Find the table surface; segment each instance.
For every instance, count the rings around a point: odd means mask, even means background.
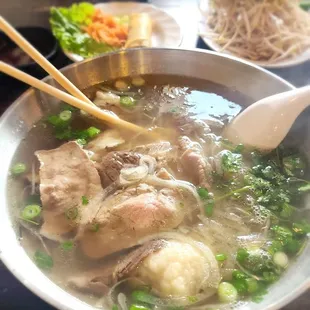
[[[198,38],[197,31],[198,26],[197,22],[200,18],[196,0],[152,0],[152,4],[156,5],[164,10],[175,18],[181,26],[183,33],[183,39],[181,47],[186,48],[194,48],[209,49],[202,40]],[[12,310],[23,309],[35,309],[50,310],[54,308],[47,304],[24,287],[7,270],[4,265],[0,262],[0,309],[8,309]],[[299,87],[310,84],[310,60],[304,64],[289,68],[283,69],[273,69],[272,72],[287,80],[294,85]],[[28,86],[18,83],[7,85],[5,83],[0,85],[0,115]],[[293,310],[310,309],[310,292],[307,292],[281,310]],[[57,68],[60,68],[70,63],[70,62],[59,49],[52,61]],[[37,73],[37,77],[41,78],[45,76],[45,72],[41,71]]]

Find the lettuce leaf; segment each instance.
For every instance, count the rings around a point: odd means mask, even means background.
[[[87,25],[91,22],[91,17],[95,10],[94,6],[89,3],[80,3],[78,4],[74,4],[68,8],[59,7],[61,8],[52,7],[50,10],[50,23],[53,34],[57,39],[62,48],[67,51],[72,52],[86,58],[98,55],[107,52],[117,50],[114,48],[107,44],[97,42],[80,28]]]

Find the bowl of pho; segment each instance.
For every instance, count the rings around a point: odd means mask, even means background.
[[[142,135],[110,127],[94,118],[32,88],[16,100],[0,119],[2,172],[0,176],[0,235],[0,257],[9,270],[30,290],[58,309],[82,310],[101,309],[110,310],[195,309],[278,309],[300,295],[309,285],[310,279],[308,234],[310,230],[308,201],[310,188],[308,110],[301,115],[279,147],[268,153],[233,144],[221,135],[226,125],[248,105],[264,97],[292,89],[292,85],[263,69],[236,58],[211,52],[168,49],[134,49],[105,55],[66,67],[61,71],[100,108],[111,111],[121,118],[148,129],[160,127],[159,135]],[[173,129],[177,135],[168,139],[164,129]],[[44,82],[56,85],[48,76]]]

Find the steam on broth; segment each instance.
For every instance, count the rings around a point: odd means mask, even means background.
[[[168,141],[162,129],[162,136],[155,139],[153,135],[143,136],[108,128],[88,115],[64,105],[34,126],[18,149],[12,166],[9,184],[13,215],[20,230],[20,242],[37,265],[56,283],[83,300],[99,308],[141,310],[168,308],[215,308],[228,309],[249,300],[260,301],[268,287],[277,280],[303,248],[310,225],[301,219],[307,210],[303,206],[303,200],[310,188],[307,178],[307,164],[301,153],[284,142],[280,147],[268,154],[246,149],[243,145],[233,145],[221,136],[224,127],[243,107],[237,103],[246,105],[252,101],[238,92],[201,80],[167,76],[144,76],[106,82],[84,91],[99,107],[109,110],[122,118],[148,128],[159,127],[176,129],[177,135]]]

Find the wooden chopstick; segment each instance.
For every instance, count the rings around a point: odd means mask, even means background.
[[[34,47],[20,34],[16,31],[12,25],[10,25],[0,14],[0,29],[13,41],[27,54],[36,62],[47,72],[65,89],[72,95],[94,106],[93,102],[88,98],[71,82],[55,67],[51,63]]]
[[[55,97],[71,105],[88,113],[101,120],[103,120],[113,125],[139,133],[148,133],[148,131],[142,127],[138,126],[134,124],[123,120],[103,111],[95,105],[91,105],[80,99],[66,93],[50,85],[27,74],[22,71],[17,69],[12,66],[0,61],[0,71],[34,87]]]

